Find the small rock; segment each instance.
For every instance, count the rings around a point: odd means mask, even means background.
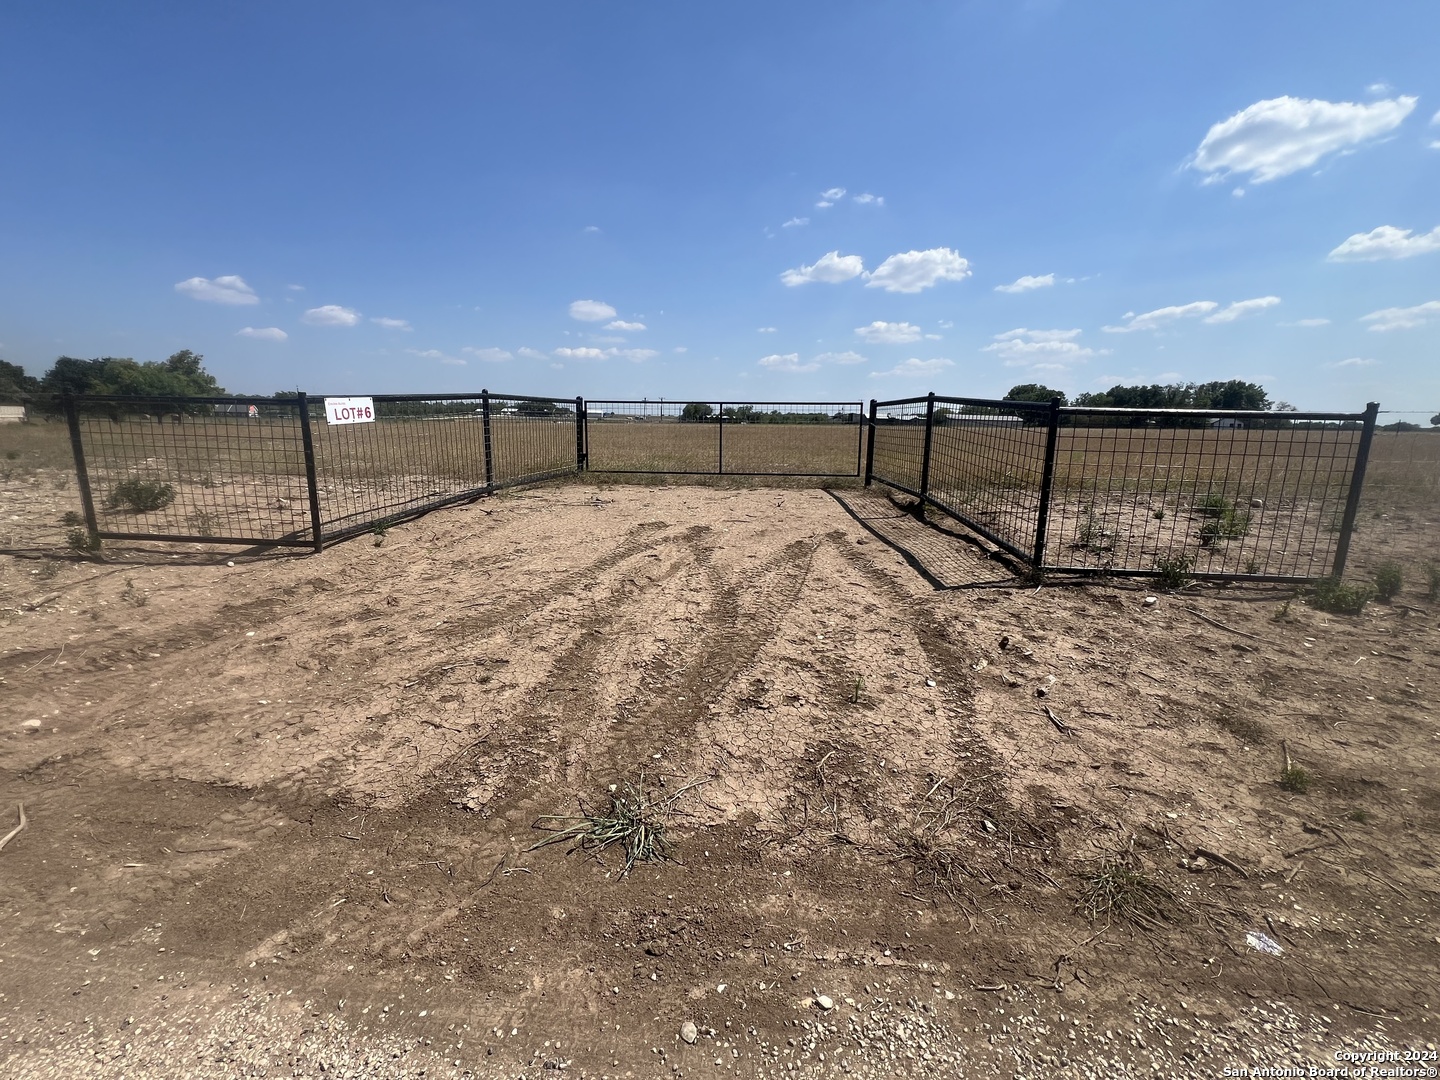
[[[1264,509],[1264,500],[1261,498],[1252,498],[1249,503],[1250,507],[1256,509]]]
[[[232,560],[226,562],[226,566],[232,568],[235,566],[235,562]]]
[[[693,1044],[697,1042],[699,1032],[696,1026],[693,1022],[687,1021],[681,1025],[679,1034],[681,1039],[688,1044]]]
[[[283,498],[277,498],[275,505],[275,509],[280,510],[290,509],[290,500]]]
[[[932,688],[936,686],[936,682],[932,679],[926,679],[926,686]]]
[[[995,823],[987,818],[982,821],[982,826],[986,832],[992,834],[997,831],[997,827]]]
[[[832,998],[827,995],[821,994],[815,998],[816,1004],[823,1010],[828,1011],[834,1008],[834,1002]]]
[[[1154,596],[1146,596],[1143,602],[1146,607],[1154,606],[1158,602],[1158,598]]]
[[[42,721],[36,719],[32,719],[23,722],[21,726],[23,730],[38,731],[42,726]]]

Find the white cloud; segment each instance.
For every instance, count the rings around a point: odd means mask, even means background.
[[[270,327],[256,328],[247,326],[236,332],[237,336],[270,341],[284,341],[288,339],[288,333],[277,327]]]
[[[954,324],[952,320],[943,320],[938,320],[937,325],[942,329],[948,329],[953,328]]]
[[[1122,317],[1128,321],[1122,326],[1102,326],[1103,331],[1113,333],[1123,333],[1141,330],[1152,330],[1179,319],[1203,316],[1213,311],[1220,306],[1214,301],[1199,301],[1184,305],[1171,306],[1138,315],[1131,312]]]
[[[326,305],[307,310],[302,317],[303,321],[312,325],[322,326],[353,327],[361,321],[361,314],[351,309],[337,305]]]
[[[1383,332],[1400,329],[1409,329],[1424,325],[1433,317],[1440,317],[1440,299],[1407,308],[1387,308],[1363,316],[1360,321],[1370,323],[1369,330]]]
[[[512,359],[512,354],[506,350],[495,347],[468,347],[463,347],[461,351],[486,362],[504,362]]]
[[[592,360],[597,361],[606,359],[606,351],[592,347],[562,347],[554,350],[553,355],[562,359],[579,360]]]
[[[1207,182],[1220,182],[1232,173],[1247,173],[1251,183],[1265,183],[1309,167],[1331,153],[1342,152],[1396,129],[1413,110],[1418,99],[1410,95],[1370,103],[1334,102],[1285,96],[1258,102],[1212,126],[1187,164],[1206,175]]]
[[[435,360],[442,364],[452,366],[467,366],[467,361],[462,358],[449,355],[437,349],[420,350],[409,347],[406,353],[422,358]]]
[[[782,228],[788,228],[801,227],[809,224],[810,219],[807,217],[793,217],[782,224]]]
[[[1331,321],[1327,318],[1307,318],[1288,322],[1283,322],[1278,325],[1285,327],[1291,327],[1310,328],[1328,325]]]
[[[615,349],[607,350],[608,354],[637,363],[642,363],[660,354],[656,350],[641,348],[630,348],[628,349]]]
[[[1052,273],[1040,276],[1023,275],[1011,284],[995,286],[995,290],[1004,293],[1021,293],[1051,286],[1055,283],[1055,275]]]
[[[1330,252],[1327,258],[1331,261],[1375,261],[1387,259],[1400,259],[1440,251],[1440,225],[1426,234],[1414,235],[1410,229],[1401,229],[1395,226],[1383,225],[1367,233],[1358,233],[1351,236]]]
[[[827,209],[834,206],[833,202],[822,199],[815,204],[816,209]]]
[[[601,301],[591,300],[576,300],[569,305],[569,315],[578,321],[599,322],[615,318],[617,313],[615,308]]]
[[[1080,329],[1058,330],[1034,330],[1020,328],[996,335],[991,343],[981,350],[996,354],[1007,367],[1031,366],[1063,371],[1068,364],[1085,362],[1092,356],[1105,354],[1108,350],[1098,352],[1075,341],[1081,334]]]
[[[1243,198],[1247,191],[1242,187],[1237,187],[1231,191],[1232,197],[1239,198]]]
[[[548,355],[541,351],[528,347],[521,347],[516,350],[518,356],[526,359],[537,360],[548,359]]]
[[[300,292],[306,291],[304,285],[295,284],[288,284],[286,287],[289,291]]]
[[[798,353],[783,354],[773,354],[762,358],[758,361],[758,365],[773,371],[788,373],[809,373],[820,369],[820,364],[816,362],[800,363]]]
[[[874,195],[870,193],[861,193],[853,197],[853,201],[858,204],[867,205],[884,206],[884,197]]]
[[[756,333],[777,333],[777,328],[772,326],[758,327]]]
[[[628,339],[622,336],[616,335],[605,335],[593,334],[589,336],[591,341],[600,344],[610,344],[625,343]]]
[[[840,255],[838,250],[823,255],[815,264],[785,271],[780,278],[785,285],[793,287],[812,282],[837,283],[852,279],[862,274],[864,270],[863,259],[857,255]]]
[[[871,344],[893,344],[906,343],[920,340],[923,336],[921,328],[908,322],[894,323],[876,320],[867,326],[856,328],[855,333],[862,340]]]
[[[923,361],[912,357],[887,371],[870,373],[871,378],[896,376],[901,377],[918,377],[939,375],[947,368],[953,366],[953,360],[938,358]]]
[[[1352,367],[1366,367],[1378,364],[1378,360],[1371,358],[1365,358],[1353,357],[1341,361],[1325,364],[1326,368],[1334,369]]]
[[[1437,111],[1431,119],[1430,124],[1433,126],[1440,126],[1440,111]]]
[[[688,348],[684,346],[675,346],[672,351],[676,354],[684,354],[688,352]]]
[[[845,351],[841,352],[827,352],[816,355],[813,359],[816,363],[826,364],[850,365],[868,362],[867,358],[853,351]]]
[[[1203,320],[1208,324],[1218,324],[1232,322],[1248,314],[1280,304],[1282,299],[1274,296],[1266,296],[1231,303],[1227,307],[1208,316]]]
[[[821,193],[821,198],[833,202],[843,198],[847,191],[842,187],[833,187]]]
[[[254,291],[241,277],[234,275],[224,275],[211,280],[201,277],[193,277],[174,285],[175,290],[196,300],[232,305],[249,305],[259,303],[259,298]]]
[[[942,281],[961,281],[971,274],[967,260],[951,249],[943,247],[892,255],[867,276],[866,286],[882,288],[888,292],[905,293],[917,293]]]
[[[647,330],[646,324],[639,322],[634,322],[617,319],[607,324],[604,329],[628,332],[637,332]]]
[[[408,320],[383,317],[371,317],[370,321],[386,329],[391,329],[407,331],[414,330]]]
[[[1383,81],[1378,81],[1366,87],[1366,92],[1374,96],[1382,96],[1394,92],[1394,87]]]
[[[581,231],[588,234],[598,233],[601,232],[600,227],[593,225],[587,225]]]

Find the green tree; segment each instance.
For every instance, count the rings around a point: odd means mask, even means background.
[[[1067,396],[1062,392],[1047,387],[1042,384],[1035,384],[1022,384],[1012,387],[1002,399],[1007,401],[1038,402],[1048,404],[1053,398],[1059,398],[1063,407],[1067,401]]]
[[[1440,427],[1440,412],[1430,418],[1430,424],[1435,427]]]
[[[1261,385],[1237,380],[1217,381],[1186,387],[1190,390],[1194,407],[1199,408],[1233,410],[1267,410],[1272,408],[1267,393]]]
[[[0,403],[15,404],[21,403],[40,392],[40,381],[34,377],[26,374],[21,366],[0,360]]]
[[[706,422],[714,415],[714,409],[709,403],[691,402],[685,406],[679,418],[681,422],[690,423]]]

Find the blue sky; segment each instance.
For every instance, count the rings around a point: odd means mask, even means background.
[[[192,347],[232,392],[430,392],[493,389],[569,396],[850,400],[936,392],[988,397],[1033,380],[1075,393],[1120,383],[1248,378],[1300,407],[1440,410],[1440,3],[1266,3],[992,0],[964,3],[795,2],[781,4],[401,3],[7,3],[0,11],[0,356],[38,375],[59,355],[157,358]]]

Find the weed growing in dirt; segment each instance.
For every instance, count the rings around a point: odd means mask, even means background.
[[[1098,552],[1108,550],[1110,536],[1101,523],[1092,504],[1086,503],[1082,509],[1084,515],[1076,534],[1076,546],[1089,550]]]
[[[1271,620],[1275,622],[1287,622],[1291,619],[1290,610],[1291,600],[1286,600],[1279,606],[1271,616]]]
[[[974,900],[958,879],[964,875],[975,876],[964,864],[956,850],[938,841],[930,830],[903,836],[896,842],[900,852],[896,858],[912,862],[915,885],[926,889],[933,888],[941,890],[954,902],[963,898]]]
[[[61,569],[61,564],[58,560],[50,559],[45,559],[36,570],[36,576],[42,580],[50,580],[56,577],[59,573]]]
[[[100,540],[92,536],[85,528],[72,528],[66,534],[66,544],[70,549],[87,554],[99,551],[101,544]]]
[[[148,602],[148,597],[136,589],[133,579],[126,579],[125,585],[120,594],[121,600],[135,607],[144,607]]]
[[[1257,576],[1262,572],[1262,568],[1257,558],[1253,556],[1246,561],[1244,569],[1245,574],[1251,576]]]
[[[850,700],[852,704],[857,704],[861,701],[861,696],[865,688],[865,680],[861,677],[857,677],[852,692]]]
[[[1093,925],[1104,923],[1107,927],[1117,920],[1128,922],[1148,930],[1158,930],[1168,918],[1168,907],[1172,897],[1168,891],[1148,877],[1141,867],[1132,849],[1102,861],[1096,870],[1084,876],[1078,909]]]
[[[1245,743],[1258,744],[1265,742],[1265,729],[1258,721],[1246,716],[1240,716],[1228,713],[1222,713],[1215,718],[1217,725]]]
[[[62,525],[69,527],[78,527],[83,525],[83,518],[80,513],[73,511],[67,511],[62,516],[61,521]]]
[[[1427,598],[1432,601],[1440,599],[1440,563],[1431,562],[1427,566],[1428,585]]]
[[[1218,518],[1235,512],[1235,503],[1221,493],[1212,492],[1207,494],[1198,501],[1194,507],[1195,512],[1207,517]]]
[[[383,524],[377,524],[371,530],[374,538],[373,542],[375,547],[382,547],[389,528]]]
[[[18,460],[21,456],[19,450],[10,450],[6,452],[6,459],[11,461]]]
[[[1374,815],[1364,809],[1356,808],[1347,812],[1346,817],[1347,820],[1358,824],[1370,824],[1374,819]]]
[[[552,834],[528,847],[530,851],[558,842],[569,841],[599,857],[605,849],[619,844],[625,861],[620,877],[628,875],[635,863],[670,858],[671,843],[666,835],[666,816],[682,795],[707,781],[694,781],[661,799],[645,792],[643,772],[637,784],[627,783],[609,792],[610,806],[607,812],[585,813],[577,816],[543,815],[533,824],[532,828],[552,828]],[[558,827],[546,826],[542,822],[569,823]]]
[[[1403,584],[1403,571],[1400,563],[1393,560],[1386,560],[1377,565],[1374,574],[1375,587],[1380,600],[1387,602],[1393,600],[1401,591]]]
[[[146,512],[162,509],[170,504],[176,496],[175,487],[163,481],[131,476],[117,484],[107,497],[106,506],[111,509],[127,508],[135,512]]]
[[[211,537],[217,534],[220,521],[219,516],[208,510],[199,510],[188,517],[187,521],[197,534],[204,537]]]
[[[1194,566],[1194,558],[1182,553],[1167,553],[1156,557],[1154,568],[1161,588],[1167,590],[1177,590],[1183,588],[1190,583],[1190,574]]]
[[[1319,581],[1310,592],[1310,604],[1319,610],[1331,613],[1357,616],[1362,613],[1365,606],[1374,595],[1374,590],[1366,585],[1348,585],[1334,578]]]
[[[1282,772],[1279,782],[1280,787],[1285,790],[1297,794],[1304,794],[1308,793],[1313,777],[1309,771],[1300,766],[1291,764],[1286,766]]]
[[[1155,520],[1162,521],[1166,518],[1166,510],[1163,508],[1157,508],[1152,511],[1152,516]]]

